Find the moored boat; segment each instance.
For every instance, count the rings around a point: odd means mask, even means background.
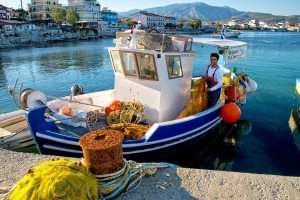
[[[300,148],[300,79],[296,79],[296,91],[297,99],[298,99],[296,104],[293,108],[290,115],[289,121],[288,121],[290,129],[294,139],[294,142],[298,148],[299,150]]]
[[[0,148],[15,150],[17,150],[21,148],[27,148],[32,146],[35,145],[27,124],[25,117],[25,111],[21,110],[20,110],[9,113],[1,114],[0,117]]]
[[[119,101],[121,105],[131,102],[138,102],[143,108],[143,113],[134,114],[135,121],[146,123],[149,128],[140,138],[134,139],[128,138],[124,140],[123,145],[124,155],[128,157],[142,157],[156,155],[165,157],[172,153],[183,152],[193,144],[203,141],[203,138],[216,133],[215,129],[221,122],[220,110],[224,102],[220,100],[214,107],[207,107],[184,117],[178,118],[185,109],[191,98],[192,84],[204,80],[204,77],[192,78],[192,72],[195,53],[192,48],[192,42],[211,45],[224,50],[226,61],[243,57],[247,44],[243,42],[224,40],[199,40],[186,36],[173,36],[141,32],[133,33],[125,32],[117,34],[116,47],[109,48],[109,53],[113,67],[115,78],[115,89],[98,92],[65,97],[46,102],[47,95],[40,92],[34,91],[28,96],[29,108],[27,119],[33,137],[41,154],[48,154],[81,157],[82,153],[79,143],[79,139],[82,135],[95,128],[109,128],[106,110],[110,107],[112,102]],[[144,120],[136,120],[142,118]]]
[[[228,39],[234,39],[239,38],[239,37],[241,34],[241,32],[237,30],[231,30],[224,27],[223,27],[221,31],[212,35],[213,38]]]

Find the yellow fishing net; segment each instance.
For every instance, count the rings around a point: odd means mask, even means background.
[[[137,124],[144,120],[144,107],[141,103],[131,100],[133,101],[123,102],[122,103],[121,110],[112,112],[107,116],[107,122],[109,125],[121,123],[135,123]]]
[[[191,91],[191,95],[189,100],[184,109],[177,117],[177,119],[179,119],[187,117],[203,111],[208,107],[208,95],[206,91],[207,89],[207,85],[205,79],[200,79],[196,80],[193,80],[192,85]]]
[[[9,200],[77,200],[94,200],[98,199],[98,187],[96,178],[89,172],[87,168],[77,161],[65,160],[59,159],[61,160],[54,160],[43,162],[39,165],[33,168],[20,180],[12,191],[9,195]]]

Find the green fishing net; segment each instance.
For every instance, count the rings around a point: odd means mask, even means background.
[[[98,187],[96,178],[89,172],[87,168],[77,161],[65,160],[59,159],[61,160],[54,160],[43,162],[39,165],[33,168],[20,180],[18,182],[14,189],[13,189],[9,195],[9,200],[94,200],[98,199]]]

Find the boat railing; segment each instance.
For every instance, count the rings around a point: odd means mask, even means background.
[[[135,35],[136,45],[135,49],[152,50],[167,52],[191,52],[192,50],[192,37],[184,36],[179,36],[163,34],[158,33],[136,32]],[[123,48],[129,47],[130,42],[133,38],[132,37],[132,33],[130,32],[117,32],[116,35],[116,47],[125,47]]]

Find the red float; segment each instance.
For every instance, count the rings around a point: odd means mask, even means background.
[[[224,121],[228,123],[234,123],[238,121],[240,119],[241,115],[241,111],[239,107],[234,103],[231,102],[226,104],[221,108],[221,112],[220,114]]]
[[[121,106],[122,106],[120,101],[116,100],[114,101],[107,107],[105,109],[106,116],[107,116],[112,112],[121,110]]]
[[[226,89],[225,93],[227,97],[227,100],[231,102],[235,102],[239,99],[241,95],[238,87],[232,85],[230,86]]]

